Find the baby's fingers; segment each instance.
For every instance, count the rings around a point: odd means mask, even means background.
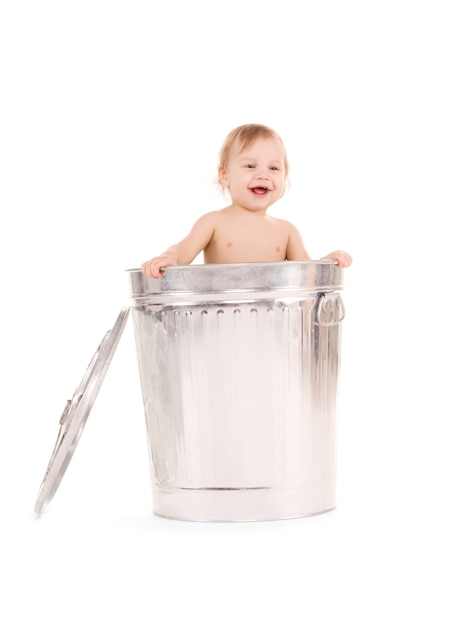
[[[336,259],[337,257],[339,267],[345,268],[350,266],[352,262],[352,257],[347,253],[343,251],[338,251],[336,254]]]
[[[161,276],[160,269],[160,264],[155,259],[151,259],[151,260],[144,262],[141,267],[142,272],[150,278],[157,278]]]

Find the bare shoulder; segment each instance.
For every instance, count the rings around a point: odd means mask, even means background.
[[[220,211],[212,211],[203,214],[197,218],[192,227],[192,232],[203,231],[214,231],[219,224],[220,220]]]
[[[213,223],[219,220],[219,216],[220,210],[215,210],[217,211],[212,211],[202,214],[196,221],[196,223]]]
[[[266,217],[270,223],[278,227],[279,228],[284,230],[288,233],[297,233],[298,231],[295,225],[291,222],[287,220],[280,218],[266,215]]]

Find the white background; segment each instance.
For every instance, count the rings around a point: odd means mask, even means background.
[[[461,156],[460,21],[455,0],[322,1],[185,2],[5,0],[0,7],[1,256],[2,306],[0,353],[2,373],[0,567],[3,579],[0,621],[11,626],[36,622],[51,624],[274,624],[357,625],[460,624],[460,547],[459,326],[459,228]],[[247,121],[271,125],[284,137],[292,168],[290,191],[270,212],[297,224],[314,259],[340,247],[350,252],[355,262],[345,273],[341,384],[338,412],[339,440],[338,507],[328,514],[299,520],[246,524],[200,524],[162,520],[151,515],[150,477],[132,328],[130,319],[66,476],[45,515],[36,520],[33,506],[57,433],[59,417],[98,344],[128,300],[126,271],[183,237],[199,214],[226,204],[213,185],[218,151],[228,131]]]

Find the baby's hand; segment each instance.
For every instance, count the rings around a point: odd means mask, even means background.
[[[326,259],[330,259],[338,261],[338,265],[342,268],[349,267],[352,262],[352,257],[344,251],[335,251],[322,258]]]
[[[158,256],[160,257],[155,257],[150,260],[143,263],[141,269],[144,274],[151,278],[160,278],[163,273],[163,268],[175,265],[175,263],[169,257],[165,256]]]

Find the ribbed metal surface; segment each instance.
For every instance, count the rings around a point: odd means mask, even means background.
[[[227,291],[212,301],[159,303],[154,293],[146,303],[145,293],[138,293],[132,310],[151,458],[154,510],[157,514],[184,519],[224,520],[271,519],[313,514],[335,506],[336,453],[335,410],[339,360],[340,330],[344,307],[337,292],[318,292],[317,287],[303,288],[303,298],[298,295],[299,285],[292,284],[297,296],[280,297],[279,290],[269,299],[264,288],[243,299],[233,298],[229,301]]]

